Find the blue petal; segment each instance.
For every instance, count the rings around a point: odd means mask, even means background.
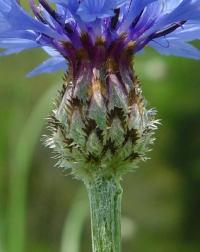
[[[200,39],[200,22],[194,22],[190,21],[192,22],[188,22],[182,27],[181,27],[169,35],[170,38],[178,39],[180,40],[187,41],[191,41]]]
[[[38,37],[38,34],[32,31],[20,30],[18,31],[11,31],[7,32],[7,31],[3,33],[0,33],[0,39],[5,38],[13,38],[26,39],[34,41],[37,41]]]
[[[125,31],[129,28],[131,24],[138,15],[140,15],[141,11],[148,5],[157,0],[133,0],[128,8],[127,14],[125,16],[124,21],[121,26],[120,29],[120,31]]]
[[[163,8],[162,12],[166,14],[172,12],[176,7],[177,9],[177,6],[183,1],[181,0],[167,0],[167,1],[165,0],[163,4]],[[161,2],[160,5],[162,4]]]
[[[103,18],[110,17],[114,15],[114,9],[118,8],[124,5],[127,1],[128,0],[108,0],[110,1],[104,0],[95,1],[93,0],[85,0],[81,2],[77,11],[77,12],[84,22],[92,22],[96,20],[98,18],[102,19]]]
[[[0,56],[4,56],[9,55],[14,53],[18,53],[28,49],[39,47],[39,44],[33,41],[31,41],[26,39],[22,39],[8,38],[9,39],[4,38],[0,38],[0,48],[6,49],[6,50],[0,53]]]
[[[151,42],[150,43],[149,45],[160,53],[167,56],[170,55],[174,55],[176,56],[190,58],[199,60],[200,58],[200,50],[199,50],[193,46],[183,41],[175,40],[167,40],[163,38],[159,38],[161,39],[157,39]]]
[[[79,6],[78,0],[49,0],[52,2],[60,5],[68,9],[72,12],[75,13],[77,10]]]
[[[81,19],[79,15],[78,16],[77,11],[79,7],[79,0],[50,0],[51,2],[63,7],[63,9],[57,8],[57,9],[62,11],[61,15],[63,16],[63,11],[64,11],[66,15],[66,21],[65,19],[66,23],[70,18],[68,14],[69,11],[72,16],[73,16],[75,22],[78,23],[79,27],[83,30],[81,31],[86,31],[87,29],[87,28],[84,23]]]
[[[0,33],[19,30],[31,30],[43,33],[52,37],[59,38],[63,38],[63,35],[61,35],[56,32],[46,25],[38,21],[27,14],[23,8],[15,1],[17,0],[0,0],[0,20],[1,24],[0,29]]]
[[[59,52],[53,48],[52,48],[48,46],[44,46],[43,49],[47,54],[53,57],[55,57],[60,56],[61,58],[61,56]]]
[[[59,56],[55,57],[53,57],[45,61],[40,65],[26,75],[29,77],[31,77],[44,73],[48,73],[55,72],[61,70],[66,70],[67,68],[67,62],[63,57]]]
[[[144,33],[143,37],[146,37],[153,33],[163,29],[171,24],[185,20],[200,20],[200,0],[182,0],[179,4],[176,8],[171,11],[172,12],[166,13],[164,11],[164,15],[159,18],[155,23],[151,29],[150,29],[145,33]]]

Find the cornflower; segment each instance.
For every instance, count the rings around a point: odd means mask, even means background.
[[[200,0],[58,0],[41,0],[37,1],[29,0],[32,15],[27,13],[23,8],[19,0],[0,0],[0,46],[3,50],[0,55],[9,55],[33,48],[41,48],[50,56],[48,60],[30,72],[28,76],[61,70],[65,71],[64,83],[56,100],[56,106],[49,120],[51,135],[46,139],[46,143],[57,154],[59,167],[70,172],[85,183],[90,200],[93,252],[120,252],[120,223],[122,190],[120,183],[123,174],[136,168],[139,161],[146,159],[146,154],[154,140],[154,132],[159,121],[155,119],[155,110],[146,108],[142,94],[139,80],[132,66],[133,60],[137,54],[147,46],[153,48],[163,55],[172,55],[196,59],[200,59],[200,51],[189,42],[200,38]]]

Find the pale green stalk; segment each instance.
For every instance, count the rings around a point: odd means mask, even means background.
[[[26,209],[27,187],[29,171],[31,161],[34,151],[34,149],[40,137],[41,131],[44,123],[44,119],[50,108],[49,103],[49,99],[54,96],[58,85],[55,85],[42,96],[37,105],[30,116],[19,138],[19,140],[16,146],[16,150],[14,158],[11,161],[10,194],[8,214],[9,225],[8,228],[8,245],[7,252],[25,252],[26,220]]]
[[[110,178],[102,178],[90,183],[86,185],[88,192],[90,204],[91,218],[92,242],[93,252],[121,252],[120,246],[121,240],[121,205],[122,189],[119,180],[113,177]]]
[[[3,245],[2,244],[2,240],[0,238],[0,252],[4,252]]]
[[[81,237],[85,221],[88,214],[88,205],[87,198],[84,191],[83,192],[83,188],[81,188],[74,200],[74,201],[71,207],[67,216],[63,231],[61,242],[61,248],[60,252],[80,252],[81,250]]]

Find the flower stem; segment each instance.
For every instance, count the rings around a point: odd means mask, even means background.
[[[89,197],[90,204],[91,220],[92,238],[92,242],[93,252],[120,252],[121,232],[121,203],[122,189],[119,182],[119,179],[113,178],[102,178],[87,184],[87,188]]]

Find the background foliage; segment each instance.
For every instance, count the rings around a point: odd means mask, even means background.
[[[43,147],[41,140],[41,135],[47,133],[44,124],[44,119],[48,114],[58,87],[62,85],[62,73],[41,76],[30,79],[23,77],[26,73],[41,61],[45,59],[45,55],[39,51],[34,51],[0,59],[0,187],[0,252],[7,252],[58,252],[86,252],[91,251],[90,236],[90,224],[88,214],[88,204],[84,189],[80,183],[74,180],[69,176],[65,176],[58,170],[53,167],[55,162],[50,151]],[[183,59],[162,57],[149,50],[146,55],[137,56],[135,67],[141,80],[145,96],[150,107],[158,108],[158,117],[162,119],[162,125],[157,133],[157,139],[154,149],[150,154],[151,160],[143,164],[136,172],[125,177],[122,183],[124,188],[122,232],[123,238],[123,251],[130,252],[154,252],[158,251],[167,252],[195,252],[200,250],[200,217],[199,183],[200,179],[200,155],[199,151],[200,139],[199,129],[200,125],[200,62]]]

